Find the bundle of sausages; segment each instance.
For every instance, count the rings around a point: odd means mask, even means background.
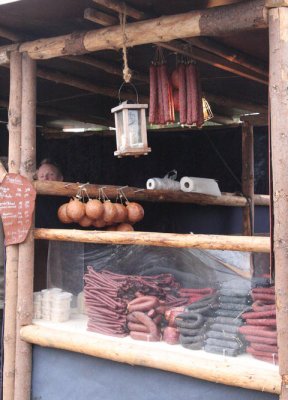
[[[200,128],[204,122],[204,117],[202,99],[202,92],[200,80],[196,64],[191,61],[187,63],[179,63],[176,69],[172,74],[172,84],[174,89],[173,96],[176,111],[179,111],[179,120],[181,125],[195,125]]]
[[[269,287],[265,288],[253,288],[251,295],[253,302],[251,312],[242,313],[242,317],[245,321],[246,325],[239,328],[239,332],[244,336],[249,345],[246,350],[246,352],[259,359],[276,364],[278,363],[278,352],[277,341],[276,320],[275,291],[275,287]]]
[[[182,305],[187,303],[187,299],[179,297],[178,292],[180,285],[171,274],[163,274],[151,276],[135,276],[116,274],[105,270],[96,272],[92,267],[88,267],[87,272],[84,277],[85,284],[84,291],[84,296],[88,319],[88,330],[104,334],[121,337],[128,335],[131,329],[128,325],[129,322],[140,324],[144,324],[151,334],[151,338],[149,337],[143,338],[143,340],[151,340],[159,335],[151,327],[150,319],[156,317],[156,324],[160,323],[162,313],[163,315],[167,307],[173,307],[176,305]]]
[[[167,67],[165,63],[157,63],[153,62],[150,66],[150,90],[149,113],[149,124],[163,124],[176,122],[175,121],[174,104],[172,92],[172,88],[167,71]]]
[[[227,289],[220,289],[219,292],[218,303],[219,305],[211,321],[209,328],[206,333],[206,337],[204,349],[205,351],[218,354],[230,356],[236,356],[245,351],[245,342],[238,331],[240,326],[244,324],[241,318],[242,313],[250,309],[250,305],[248,303],[248,296],[244,294],[244,295],[232,289],[227,293]]]

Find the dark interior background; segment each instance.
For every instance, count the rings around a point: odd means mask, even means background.
[[[137,158],[129,157],[119,159],[113,155],[116,145],[114,136],[101,135],[85,137],[75,137],[67,139],[46,139],[38,133],[37,138],[37,163],[47,157],[54,159],[62,168],[65,181],[78,182],[86,182],[99,184],[126,185],[145,188],[147,179],[153,177],[163,177],[169,170],[177,169],[179,179],[183,176],[195,176],[217,179],[221,192],[241,192],[241,127],[225,129],[175,132],[153,132],[148,134],[148,139],[152,152],[147,156]],[[183,233],[191,232],[198,233],[232,234],[241,232],[241,209],[232,207],[217,207],[175,203],[157,203],[145,202],[145,219],[136,226],[136,230]],[[256,127],[254,131],[255,163],[255,193],[268,194],[268,141],[267,128]],[[256,232],[269,232],[268,207],[257,207],[255,218]],[[1,155],[7,155],[8,143],[7,129],[3,125],[0,138],[1,150]]]

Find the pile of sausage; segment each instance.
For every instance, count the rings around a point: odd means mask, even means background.
[[[253,356],[253,357],[276,364],[278,361],[277,334],[276,327],[275,287],[269,287],[265,288],[253,288],[251,295],[253,302],[251,312],[242,313],[242,317],[247,324],[239,328],[239,332],[244,336],[249,345],[245,351]]]
[[[92,267],[88,267],[87,272],[84,277],[85,284],[84,291],[84,296],[88,319],[88,330],[104,334],[121,337],[131,334],[134,339],[147,340],[160,340],[160,326],[165,310],[169,308],[182,305],[187,303],[187,298],[181,297],[178,293],[180,285],[171,274],[163,274],[151,276],[135,276],[116,274],[105,270],[96,272]]]
[[[168,74],[166,64],[164,63],[156,64],[158,63],[152,63],[150,66],[150,90],[149,113],[149,123],[154,124],[163,124],[176,122],[175,121],[174,104],[173,99],[172,88]]]

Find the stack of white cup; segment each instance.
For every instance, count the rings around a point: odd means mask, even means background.
[[[70,316],[70,305],[72,298],[72,294],[67,292],[62,292],[58,293],[53,293],[51,296],[51,321],[56,322],[63,322],[68,320]]]
[[[42,317],[42,308],[41,310],[42,304],[42,293],[40,292],[34,292],[33,295],[33,318],[36,319],[41,319]]]
[[[52,288],[50,289],[45,289],[40,292],[33,293],[33,302],[34,308],[33,317],[36,319],[41,319],[48,321],[59,322],[63,322],[68,320],[70,316],[70,305],[72,298],[72,294],[67,292],[62,291],[62,289],[58,288]]]

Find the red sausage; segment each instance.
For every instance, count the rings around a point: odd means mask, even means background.
[[[158,113],[159,119],[158,123],[160,124],[164,124],[165,122],[164,113],[163,94],[161,80],[161,72],[159,64],[157,67],[157,96],[158,102],[157,100],[158,108]]]
[[[129,331],[135,331],[139,332],[150,333],[149,329],[145,325],[137,323],[129,322],[128,323],[128,327]]]
[[[131,338],[135,340],[139,340],[151,342],[159,341],[160,340],[160,336],[159,335],[155,336],[151,334],[147,333],[132,331],[130,333]]]
[[[154,321],[144,313],[143,312],[135,311],[133,314],[137,320],[148,328],[150,333],[154,336],[158,336],[159,335],[158,328]]]
[[[186,96],[187,98],[186,91],[186,80],[185,69],[185,65],[181,63],[181,64],[178,65],[179,75],[179,114],[180,124],[185,124],[187,120],[187,101]]]
[[[170,118],[169,101],[169,83],[168,79],[167,68],[165,64],[163,64],[159,66],[160,70],[161,83],[162,91],[162,96],[164,115],[164,122],[166,123],[170,122]]]
[[[149,121],[152,125],[153,124],[157,123],[156,117],[157,111],[157,73],[155,65],[151,64],[150,67],[150,90],[149,111]]]

